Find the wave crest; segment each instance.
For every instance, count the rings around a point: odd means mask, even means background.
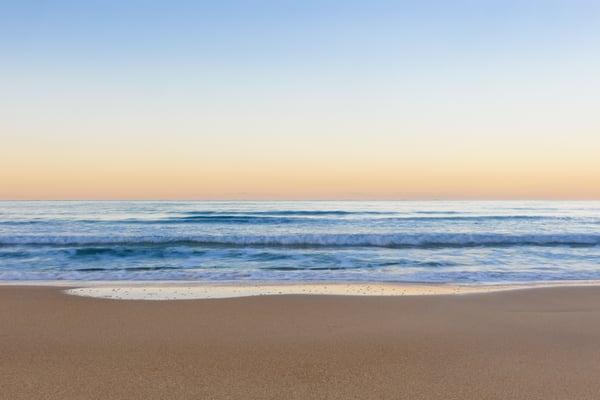
[[[85,235],[43,236],[29,235],[0,237],[0,245],[98,245],[145,244],[159,245],[178,244],[250,247],[255,246],[292,247],[386,247],[391,248],[414,247],[464,247],[533,246],[600,246],[600,234],[532,234],[514,235],[491,233],[429,233],[425,234],[403,233],[391,234],[311,234],[289,235],[202,235],[180,236],[99,236]]]

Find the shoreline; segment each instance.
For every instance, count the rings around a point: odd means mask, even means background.
[[[600,281],[577,281],[480,284],[426,283],[400,282],[277,282],[209,282],[187,281],[0,281],[0,287],[52,287],[63,288],[63,292],[71,295],[104,299],[127,300],[187,300],[220,299],[243,297],[288,295],[353,296],[373,297],[388,296],[428,296],[480,294],[531,289],[570,287],[593,287],[600,286]]]

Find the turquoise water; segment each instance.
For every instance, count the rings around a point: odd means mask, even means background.
[[[50,280],[65,279],[88,280],[310,281],[381,281],[487,283],[600,279],[600,202],[420,202],[0,202],[0,280]]]

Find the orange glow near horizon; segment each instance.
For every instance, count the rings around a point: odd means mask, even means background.
[[[195,157],[182,149],[178,156],[167,157],[159,152],[111,158],[111,154],[85,154],[78,148],[59,156],[30,153],[31,157],[8,155],[2,159],[0,198],[7,199],[301,199],[600,199],[600,169],[594,154],[578,151],[577,157],[555,154],[534,158],[526,156],[484,153],[477,156],[471,153],[411,154],[411,149],[395,152],[379,151],[379,156],[348,154],[346,159],[342,154],[285,155],[273,156],[268,153],[260,155],[218,154]]]
[[[440,121],[437,130],[417,125],[401,126],[390,117],[389,125],[369,127],[367,123],[353,127],[310,124],[299,127],[294,123],[253,127],[241,121],[238,126],[208,127],[191,123],[172,132],[162,126],[154,127],[144,124],[147,134],[140,135],[141,127],[131,126],[126,133],[114,123],[101,125],[77,135],[78,126],[64,126],[61,132],[51,125],[29,127],[4,140],[0,153],[0,199],[600,199],[600,136],[590,129],[580,129],[567,137],[556,132],[548,134],[519,134],[505,135],[494,132],[483,135],[467,134],[468,130],[485,129],[485,123],[445,132],[443,126],[454,121]],[[287,135],[274,135],[272,131],[290,129]],[[212,135],[196,134],[210,128],[216,132]],[[311,133],[302,135],[302,127]]]

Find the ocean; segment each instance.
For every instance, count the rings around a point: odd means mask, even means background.
[[[500,283],[600,279],[600,202],[486,201],[412,201],[220,202],[122,201],[90,202],[2,201],[0,205],[0,280],[172,280],[217,281],[276,281]]]

